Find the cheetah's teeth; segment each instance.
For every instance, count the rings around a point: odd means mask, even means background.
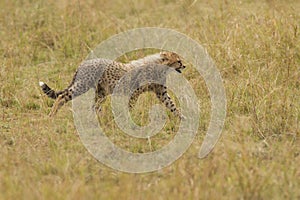
[[[40,81],[39,84],[42,88],[43,85],[45,85],[45,83]]]

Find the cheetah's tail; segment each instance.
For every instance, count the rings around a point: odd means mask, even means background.
[[[43,82],[39,82],[39,84],[42,90],[49,98],[56,99],[59,95],[63,93],[63,91],[57,91],[57,92],[50,88],[47,84]]]

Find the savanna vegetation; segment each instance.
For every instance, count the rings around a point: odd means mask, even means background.
[[[120,1],[64,0],[59,1],[1,0],[0,7],[0,199],[300,199],[300,193],[300,29],[300,1],[267,0],[263,1],[229,1],[225,0],[205,1],[179,1],[163,0]],[[45,96],[39,87],[38,82],[43,81],[56,89],[63,89],[69,84],[77,67],[98,44],[113,35],[134,28],[151,26],[170,28],[185,34],[205,47],[219,70],[223,79],[227,97],[227,116],[222,135],[214,150],[207,158],[199,160],[197,156],[209,123],[211,105],[208,91],[203,79],[188,62],[183,74],[189,81],[198,97],[201,108],[200,126],[194,142],[185,154],[170,166],[156,172],[141,174],[132,174],[116,171],[100,163],[86,150],[77,133],[73,119],[71,102],[64,106],[53,119],[48,117],[53,101]],[[113,121],[108,98],[99,119],[111,141],[129,151],[142,153],[155,150],[170,142],[176,133],[178,120],[170,115],[165,128],[150,141],[132,138],[122,133]],[[144,94],[139,99],[132,113],[133,119],[139,124],[147,124],[149,108],[156,102],[153,94]],[[143,56],[143,52],[137,52],[123,58],[124,61]]]

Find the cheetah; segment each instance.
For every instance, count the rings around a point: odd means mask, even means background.
[[[42,90],[48,97],[56,100],[49,115],[50,117],[54,116],[57,112],[65,103],[86,92],[93,87],[96,91],[95,105],[99,105],[105,98],[107,96],[112,94],[114,89],[121,78],[129,71],[141,66],[148,64],[154,64],[167,66],[174,69],[179,73],[185,68],[179,55],[175,53],[163,51],[159,53],[147,56],[143,58],[126,63],[122,63],[102,58],[93,59],[84,61],[78,68],[73,77],[72,81],[66,89],[59,91],[55,91],[52,89],[44,82],[38,82]],[[176,107],[173,101],[167,93],[167,87],[157,84],[151,83],[137,89],[130,98],[129,106],[131,107],[141,93],[148,91],[154,92],[159,100],[176,116],[182,118],[181,112]],[[101,106],[96,108],[101,112]]]

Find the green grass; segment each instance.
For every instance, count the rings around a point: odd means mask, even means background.
[[[255,1],[149,1],[100,1],[23,1],[0,1],[0,125],[0,199],[181,199],[300,199],[300,74],[300,3],[296,1],[281,1],[277,0]],[[41,80],[58,89],[62,89],[68,85],[77,67],[97,44],[113,35],[132,28],[149,26],[170,28],[181,32],[196,40],[206,48],[220,70],[226,90],[228,107],[226,121],[222,136],[212,153],[206,159],[198,160],[197,154],[208,126],[210,114],[210,101],[208,92],[203,79],[189,64],[183,74],[192,85],[201,105],[201,119],[197,137],[187,152],[172,165],[157,172],[142,174],[128,174],[113,170],[96,161],[87,151],[79,139],[74,124],[70,103],[63,107],[53,119],[48,117],[53,102],[43,95],[37,83]],[[99,122],[108,124],[106,131],[111,140],[121,147],[134,152],[148,152],[152,150],[147,141],[130,138],[119,131],[113,122],[108,100]],[[176,132],[176,120],[170,115],[166,128],[152,140],[152,148],[157,149],[171,141]],[[147,123],[148,108],[152,105],[145,94],[139,101],[132,115],[141,124]],[[141,113],[143,118],[136,117]]]

